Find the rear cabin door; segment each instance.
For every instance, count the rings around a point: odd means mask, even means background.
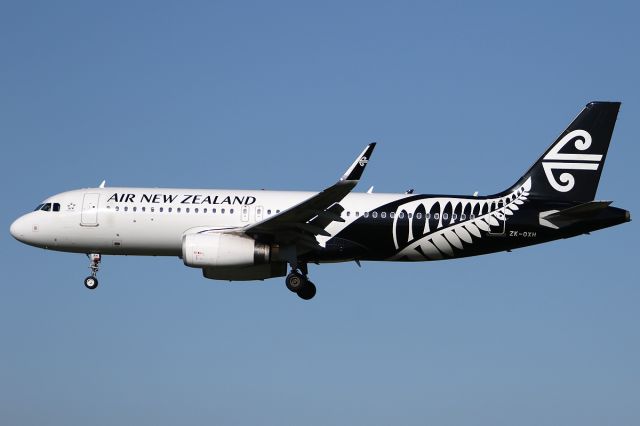
[[[84,196],[81,215],[81,226],[98,226],[98,206],[100,194],[96,193],[86,193]]]
[[[497,207],[495,211],[491,216],[497,220],[498,224],[497,226],[490,226],[489,235],[499,236],[503,236],[505,234],[506,224],[506,215],[503,208],[504,206],[504,200],[498,200]]]

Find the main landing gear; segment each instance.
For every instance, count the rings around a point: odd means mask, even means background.
[[[285,284],[289,290],[297,294],[301,299],[306,300],[310,300],[315,296],[316,292],[316,286],[307,278],[306,273],[304,274],[294,269],[287,276],[285,280]]]
[[[99,265],[101,261],[101,255],[92,253],[93,254],[87,254],[90,260],[90,264],[89,268],[91,271],[91,275],[84,279],[84,283],[85,287],[92,290],[96,289],[98,285],[98,280],[96,276],[99,269]]]

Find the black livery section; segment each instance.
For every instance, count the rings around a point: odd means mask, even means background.
[[[326,247],[304,254],[305,261],[382,260],[411,261],[448,259],[497,252],[579,235],[630,221],[629,211],[609,206],[611,202],[593,201],[595,196],[620,106],[620,102],[590,102],[525,174],[509,189],[491,196],[479,197],[436,195],[412,195],[376,208],[357,219],[328,241]]]
[[[421,211],[420,207],[413,212],[413,219],[411,224],[408,211],[394,224],[394,219],[390,218],[388,212],[394,211],[404,200],[373,209],[368,218],[361,217],[328,242],[324,250],[308,254],[305,259],[312,262],[335,261],[352,259],[377,261],[382,260],[413,261],[449,259],[499,252],[570,237],[613,226],[630,221],[630,215],[628,211],[616,207],[606,206],[588,211],[581,215],[558,220],[558,217],[551,219],[556,228],[540,225],[540,212],[569,210],[577,208],[566,203],[537,200],[530,200],[527,205],[504,221],[504,226],[498,221],[489,220],[487,216],[498,211],[497,203],[488,202],[482,207],[477,203],[475,209],[480,212],[486,209],[485,216],[471,220],[460,221],[461,213],[453,221],[449,215],[449,223],[443,222],[438,228],[435,216],[439,211],[442,216],[454,203],[447,202],[443,210],[439,202],[434,203],[434,208],[430,212],[430,220],[424,213],[415,221]],[[406,256],[394,257],[414,242],[414,255],[410,257]],[[456,206],[462,209],[471,207],[466,198],[460,198]],[[460,238],[458,232],[461,227],[469,235],[466,240]],[[434,244],[430,237],[439,234],[443,235],[441,241]],[[394,225],[400,247],[396,248],[393,238]],[[476,231],[475,235],[467,230],[472,225]],[[412,230],[413,239],[408,239],[410,226]],[[425,249],[425,244],[429,244],[431,248],[430,252]],[[431,225],[424,227],[424,222],[431,222]],[[381,218],[383,212],[387,212],[386,218]],[[377,212],[377,218],[373,218],[373,212]],[[422,197],[425,201],[431,198],[427,196]],[[482,229],[477,223],[483,223]]]

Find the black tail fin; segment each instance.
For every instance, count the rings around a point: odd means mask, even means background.
[[[542,156],[512,188],[504,192],[510,192],[524,184],[527,180],[531,179],[530,198],[535,198],[560,201],[569,201],[584,202],[594,200],[596,192],[620,105],[620,102],[590,102]]]

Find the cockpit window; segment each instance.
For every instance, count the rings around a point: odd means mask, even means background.
[[[38,211],[42,208],[44,204],[39,204],[34,210],[34,211]]]
[[[40,205],[35,209],[37,210],[48,211],[59,212],[60,210],[60,203],[46,203]]]

